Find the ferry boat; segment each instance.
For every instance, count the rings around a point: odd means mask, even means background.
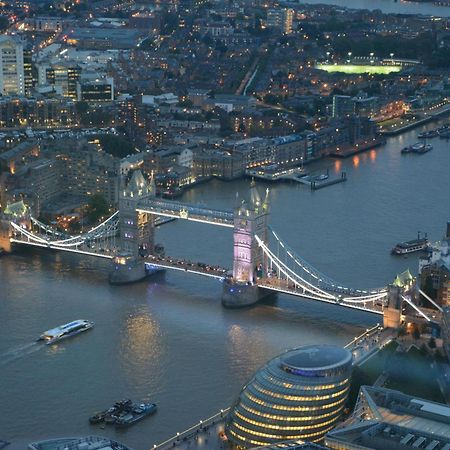
[[[43,340],[47,345],[55,343],[67,338],[88,330],[94,326],[94,324],[92,321],[84,320],[76,320],[71,322],[49,330],[45,331],[37,340]]]
[[[397,244],[392,250],[392,254],[397,255],[404,255],[415,252],[426,250],[430,244],[426,234],[424,237],[421,237],[419,232],[417,239],[400,243]]]

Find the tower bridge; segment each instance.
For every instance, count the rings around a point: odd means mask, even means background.
[[[404,311],[405,305],[424,320],[435,320],[436,316],[416,305],[411,297],[412,281],[407,277],[403,280],[398,277],[394,284],[376,289],[360,289],[344,286],[322,273],[304,260],[269,226],[270,206],[269,190],[262,199],[253,181],[248,197],[242,200],[229,212],[202,206],[156,198],[156,189],[152,179],[149,183],[140,171],[135,171],[128,181],[123,180],[118,210],[103,222],[86,232],[72,236],[62,233],[32,217],[27,207],[21,202],[7,207],[2,216],[0,225],[0,246],[9,251],[16,245],[26,245],[108,259],[113,262],[109,280],[113,285],[137,281],[158,270],[174,270],[190,274],[196,274],[221,280],[223,284],[222,304],[227,307],[240,307],[250,305],[265,297],[279,292],[301,298],[305,298],[381,315],[386,327],[397,327],[405,316]],[[156,216],[161,216],[193,221],[233,229],[233,258],[231,270],[165,255],[155,241],[155,220]]]

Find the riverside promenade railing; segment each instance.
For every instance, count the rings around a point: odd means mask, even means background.
[[[216,414],[206,419],[200,421],[195,425],[189,428],[182,432],[178,433],[172,437],[163,442],[159,444],[155,444],[151,450],[165,450],[171,448],[180,443],[188,439],[193,437],[201,432],[205,431],[212,426],[221,421],[225,418],[230,410],[230,408],[222,409],[222,410]]]

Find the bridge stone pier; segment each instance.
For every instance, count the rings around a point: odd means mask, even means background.
[[[248,199],[243,201],[234,208],[234,226],[233,237],[234,245],[233,268],[233,278],[224,280],[223,287],[222,304],[226,307],[235,308],[248,306],[273,293],[256,285],[256,278],[262,276],[264,271],[267,266],[263,252],[258,243],[255,236],[265,243],[268,244],[268,221],[270,209],[269,198],[269,191],[267,190],[264,200],[262,200],[254,182],[252,182]]]
[[[113,268],[110,273],[109,278],[110,283],[115,284],[121,284],[134,282],[143,279],[147,274],[143,257],[154,252],[154,215],[150,213],[138,210],[138,204],[143,201],[155,198],[156,190],[153,178],[150,182],[147,181],[140,170],[134,171],[129,181],[123,180],[119,201],[119,215],[120,251],[113,260]]]

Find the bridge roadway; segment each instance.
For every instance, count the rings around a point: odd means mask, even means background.
[[[328,303],[351,308],[360,310],[376,314],[383,315],[383,310],[384,306],[382,300],[372,301],[367,301],[366,304],[362,303],[353,303],[343,300],[328,299],[320,297],[313,297],[311,294],[305,293],[301,287],[296,287],[295,284],[284,279],[280,279],[275,277],[263,278],[257,280],[257,284],[259,287],[274,291],[288,294],[304,298]]]
[[[218,279],[224,279],[230,270],[217,266],[210,265],[200,262],[194,262],[182,259],[178,259],[167,256],[163,257],[159,256],[150,255],[144,258],[146,266],[176,270],[187,273],[191,273],[205,276]]]
[[[231,211],[223,211],[201,206],[191,205],[179,202],[166,200],[154,199],[140,202],[138,207],[136,210],[140,213],[145,213],[174,218],[182,219],[232,228],[234,227],[234,213]]]

